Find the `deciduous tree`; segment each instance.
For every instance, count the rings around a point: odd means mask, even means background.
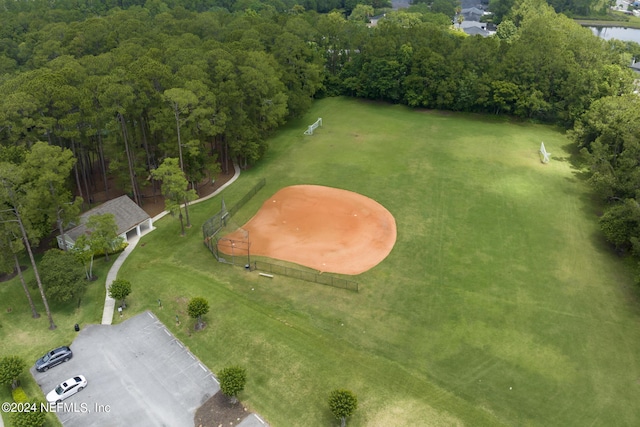
[[[71,222],[77,220],[82,200],[75,200],[66,184],[76,160],[70,150],[50,145],[44,142],[36,142],[27,153],[23,167],[25,172],[27,203],[32,206],[31,210],[34,224],[38,218],[42,224],[40,232],[43,236],[48,234],[52,225],[56,225],[59,235],[63,235],[65,227]],[[67,250],[66,242],[63,238],[64,250]]]
[[[624,250],[633,249],[635,253],[640,254],[640,247],[634,247],[634,242],[637,245],[640,234],[640,207],[635,199],[628,199],[621,203],[618,203],[608,208],[599,220],[600,226],[607,240],[614,245],[619,250]]]
[[[123,239],[118,234],[118,227],[113,214],[109,213],[98,215],[93,215],[89,217],[86,223],[86,227],[90,230],[89,239],[89,245],[95,254],[104,252],[106,261],[109,261],[109,252],[120,246]]]
[[[357,397],[351,391],[344,389],[338,389],[331,392],[328,400],[331,411],[336,418],[341,420],[341,427],[346,427],[346,418],[352,415],[357,408],[358,404]]]
[[[109,288],[109,293],[110,297],[116,300],[120,300],[123,306],[126,305],[125,300],[127,296],[131,293],[131,284],[128,280],[122,279],[115,279],[111,284]]]
[[[84,233],[77,238],[71,251],[82,264],[84,266],[86,278],[88,281],[95,279],[92,272],[93,262],[95,254],[90,245],[89,237]]]
[[[190,317],[197,320],[197,323],[195,327],[196,330],[200,330],[205,326],[202,320],[202,316],[209,312],[209,305],[207,300],[201,297],[195,297],[190,300],[188,304],[187,311]]]
[[[65,302],[75,298],[80,298],[85,288],[84,274],[81,265],[74,254],[56,249],[51,249],[45,253],[40,263],[42,280],[48,297],[56,301]]]
[[[238,366],[232,366],[223,369],[218,374],[218,378],[220,382],[220,388],[225,395],[230,397],[232,403],[237,403],[237,395],[244,389],[246,382],[246,370]]]
[[[23,218],[22,210],[24,193],[21,191],[21,187],[24,182],[22,169],[17,165],[7,162],[0,162],[0,203],[10,208],[0,211],[0,221],[7,222],[13,222],[18,225],[20,232],[20,236],[29,256],[38,288],[48,317],[50,330],[56,329],[48,302],[31,247],[31,239],[37,242],[39,238],[33,237],[34,233],[30,233],[26,230],[30,225],[27,218]]]
[[[188,202],[196,199],[197,195],[193,189],[187,189],[188,183],[178,163],[178,160],[174,158],[166,158],[159,167],[151,172],[152,178],[162,181],[162,191],[165,197],[165,208],[173,214],[177,213],[181,224],[181,235],[185,235],[181,204],[185,203],[185,210],[187,213],[187,226],[191,226],[188,219]]]
[[[0,384],[11,386],[12,390],[19,386],[19,377],[26,367],[26,365],[23,359],[17,356],[6,356],[1,358],[0,359]]]
[[[367,23],[370,17],[374,16],[374,9],[371,5],[357,4],[349,16],[349,20],[357,21],[358,22]]]

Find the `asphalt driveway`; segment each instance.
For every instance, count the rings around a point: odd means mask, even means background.
[[[59,383],[78,374],[84,375],[88,382],[87,388],[64,401],[64,407],[58,407],[58,417],[65,427],[116,426],[142,426],[193,427],[195,412],[207,399],[219,391],[219,385],[213,374],[176,339],[152,313],[146,312],[115,326],[91,325],[80,331],[71,346],[74,356],[71,360],[43,373],[30,369],[45,395]]]

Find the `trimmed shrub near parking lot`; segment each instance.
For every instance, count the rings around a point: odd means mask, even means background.
[[[128,280],[122,279],[117,279],[112,282],[109,288],[109,293],[110,297],[116,300],[120,300],[122,306],[125,306],[125,300],[127,296],[131,293],[131,284]]]
[[[29,410],[26,410],[10,413],[10,421],[14,427],[42,427],[45,422],[46,412],[42,412],[43,402],[37,399],[33,399],[28,401],[27,405]]]
[[[232,403],[237,403],[237,394],[243,390],[246,382],[246,370],[238,366],[232,366],[223,369],[218,374],[218,378],[220,382],[220,387],[223,393],[231,398]]]
[[[12,390],[18,387],[19,383],[18,379],[24,370],[26,366],[24,360],[17,356],[7,356],[0,359],[0,384],[6,385],[10,385]]]
[[[204,298],[200,297],[196,297],[191,299],[188,305],[187,309],[189,316],[197,320],[195,328],[197,330],[204,328],[204,323],[201,317],[209,311],[209,306],[208,301]]]
[[[19,403],[23,403],[28,401],[29,400],[27,395],[23,389],[21,388],[23,387],[18,387],[13,390],[12,391],[12,395],[14,402]]]

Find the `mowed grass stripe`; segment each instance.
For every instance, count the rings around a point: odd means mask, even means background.
[[[148,243],[126,262],[122,274],[138,284],[133,304],[153,309],[158,294],[176,306],[166,306],[160,315],[214,371],[232,363],[244,363],[250,370],[249,383],[242,397],[274,425],[327,425],[332,421],[326,406],[326,394],[334,387],[349,387],[360,397],[361,407],[349,425],[408,425],[421,418],[426,425],[481,424],[528,425],[585,425],[613,419],[616,425],[634,425],[640,417],[634,390],[638,389],[640,342],[636,293],[626,264],[612,255],[598,233],[595,207],[586,186],[569,162],[568,141],[562,133],[545,126],[504,122],[496,118],[414,111],[401,107],[338,98],[319,101],[305,118],[289,125],[273,138],[265,161],[245,173],[223,196],[229,207],[262,177],[268,178],[266,187],[240,211],[234,221],[240,224],[251,218],[269,196],[287,185],[319,184],[355,191],[377,200],[396,217],[399,238],[392,252],[380,265],[354,278],[363,285],[357,294],[280,277],[268,282],[237,268],[216,264],[203,246],[197,226],[179,239],[179,225],[168,217],[157,224],[159,229],[142,240]],[[206,332],[188,335],[185,323],[175,328],[174,311],[185,312],[185,298],[204,295],[212,305]],[[192,208],[193,223],[199,225],[220,207],[220,197]],[[543,140],[553,159],[549,165],[541,165],[536,151]],[[325,124],[311,136],[303,136],[303,130],[319,116]]]

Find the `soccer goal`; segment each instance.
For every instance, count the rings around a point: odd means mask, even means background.
[[[306,135],[313,135],[314,130],[318,128],[320,126],[322,126],[322,118],[318,118],[318,120],[313,124],[307,127],[309,128],[303,133]]]
[[[540,151],[539,149],[540,158],[541,162],[545,164],[549,162],[551,154],[546,151],[545,147],[543,142],[541,142]]]

